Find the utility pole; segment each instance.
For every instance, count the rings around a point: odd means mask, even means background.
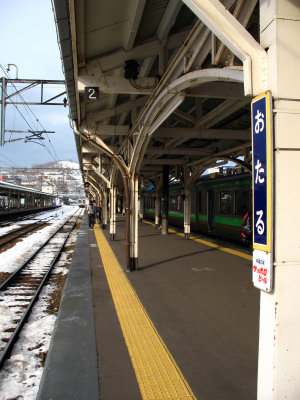
[[[15,79],[9,79],[5,77],[0,78],[2,83],[1,98],[1,129],[0,146],[5,146],[5,132],[16,133],[28,133],[32,134],[24,138],[13,138],[8,141],[7,142],[12,142],[20,140],[25,140],[25,142],[36,139],[44,139],[41,135],[44,133],[55,133],[51,131],[37,131],[5,130],[5,120],[6,106],[9,105],[60,105],[66,107],[67,105],[67,98],[62,96],[66,96],[66,90],[60,91],[54,96],[50,98],[45,96],[44,88],[50,86],[65,86],[65,81],[59,80],[18,79],[18,73],[17,66],[13,64],[8,64],[8,72],[10,66],[15,66],[17,71],[17,75]],[[35,101],[25,102],[22,97],[20,101],[13,101],[12,99],[24,92],[34,88],[40,88],[40,99]],[[12,85],[14,92],[8,96],[7,92],[7,85]],[[14,84],[20,84],[25,85],[19,90]]]
[[[2,77],[2,94],[1,101],[2,99],[1,106],[1,146],[4,146],[5,125],[5,116],[6,98],[6,78],[4,77]]]

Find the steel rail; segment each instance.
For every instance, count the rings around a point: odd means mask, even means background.
[[[57,252],[49,267],[37,289],[23,315],[21,319],[18,323],[15,329],[6,345],[2,351],[0,355],[0,370],[3,366],[5,361],[9,358],[14,345],[16,342],[22,329],[28,318],[36,301],[38,300],[40,293],[46,282],[63,249],[81,214],[79,214],[76,219],[66,237],[64,241]],[[62,225],[34,254],[34,256],[59,232],[76,214],[75,212],[71,218]],[[17,276],[25,266],[27,264],[33,259],[32,255],[13,275],[13,277],[17,277]],[[0,291],[1,290],[8,285],[8,280],[10,283],[13,279],[12,276],[0,287]]]
[[[0,236],[0,246],[3,246],[10,242],[19,238],[44,225],[48,223],[51,219],[50,219],[46,221],[38,221],[33,223],[26,226],[23,226],[15,230],[8,232],[5,234]],[[4,238],[4,242],[2,242],[2,241]]]
[[[60,211],[57,209],[37,210],[37,208],[33,208],[35,209],[24,209],[21,211],[32,211],[27,214],[23,215],[16,215],[15,213],[6,211],[5,212],[1,211],[0,212],[0,228],[5,227],[10,225],[10,223],[20,223],[29,219],[33,220],[40,216],[41,217],[44,212],[48,212],[52,211],[54,213]],[[11,219],[8,219],[9,216],[11,216]],[[50,214],[50,216],[45,218],[50,218],[51,216]]]
[[[46,246],[49,242],[63,227],[69,220],[68,220],[61,226],[44,242],[24,263],[0,286],[0,291],[4,290],[13,280],[14,278],[18,276],[23,269],[29,262],[33,260],[36,255]],[[70,219],[77,214],[75,213],[79,210],[77,210],[72,216]]]

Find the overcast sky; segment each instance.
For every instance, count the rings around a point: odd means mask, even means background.
[[[0,0],[0,64],[6,71],[8,64],[16,64],[18,69],[18,79],[33,79],[64,80],[62,69],[51,0]],[[0,166],[25,166],[30,167],[35,164],[44,163],[55,159],[78,161],[73,132],[69,124],[68,114],[69,109],[62,106],[30,106],[30,110],[23,106],[17,106],[18,110],[12,105],[7,105],[5,130],[39,130],[56,131],[47,135],[43,141],[46,147],[33,143],[26,143],[22,140],[7,144],[0,148]],[[40,91],[24,91],[22,95],[26,102],[39,99]],[[5,139],[23,137],[29,134],[5,133]],[[9,73],[11,78],[16,78],[16,68],[11,67]],[[8,94],[12,93],[13,88],[7,87]],[[1,67],[0,69],[0,77],[5,76]],[[60,88],[55,88],[55,93],[59,93]],[[52,93],[48,91],[49,99]],[[62,85],[61,92],[65,89]]]

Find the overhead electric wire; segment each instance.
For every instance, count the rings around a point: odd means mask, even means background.
[[[32,114],[34,116],[35,120],[39,122],[37,118],[25,100],[20,93],[18,93],[16,94],[20,97],[24,104],[25,108],[25,110],[28,116],[31,120],[31,121],[34,125],[36,122],[32,120],[32,118],[29,114],[28,109],[27,111],[26,106]],[[8,79],[11,79],[10,75],[8,73],[2,65],[1,64],[1,68],[5,74]],[[18,91],[16,85],[12,82],[11,83],[16,91],[17,93]],[[10,102],[14,105],[13,101]],[[27,121],[28,125],[30,124]],[[38,130],[36,129],[31,129],[34,130]],[[36,125],[35,128],[37,127]]]
[[[0,167],[0,169],[2,168],[11,168],[11,166],[3,161],[0,161],[1,162]],[[1,176],[2,174],[1,170],[0,171]]]
[[[2,168],[1,164],[3,164],[3,169],[4,167],[7,168],[12,168],[11,165],[6,162],[2,160],[0,160],[0,168]],[[1,169],[0,171],[1,176],[2,174]]]
[[[13,167],[17,167],[17,164],[9,158],[0,153],[0,157],[4,158],[5,159],[13,165]],[[2,163],[6,163],[4,161],[0,160]]]
[[[25,100],[19,92],[18,95],[22,100],[24,102],[25,110],[27,114],[33,123],[35,124],[35,120],[34,122],[28,112],[28,111],[29,110],[32,114],[39,125],[41,126],[42,130],[46,131],[46,130],[38,119],[33,112]],[[49,138],[47,133],[45,132],[47,136],[49,142],[53,150],[55,157],[54,157],[41,140],[42,139],[37,138],[37,140],[39,140],[41,145],[45,148],[54,160],[55,161],[57,162],[58,161],[58,157],[56,152]],[[1,64],[1,68],[8,78],[10,78],[9,74],[7,72]],[[13,102],[10,103],[13,104],[22,116],[23,118],[30,127],[28,121],[26,121],[24,117]],[[14,83],[12,83],[12,84],[16,91],[17,93],[17,89]],[[35,129],[31,128],[32,131],[37,131],[37,129]],[[26,107],[29,109],[27,110]]]
[[[54,155],[54,157],[51,153],[50,149],[48,149],[42,141],[41,139],[37,138],[35,139],[39,140],[40,144],[44,147],[53,159],[57,162],[59,158],[53,146],[46,130],[42,124],[31,109],[25,100],[20,93],[16,94],[21,98],[24,104],[25,108],[25,110],[32,123],[37,127],[36,122],[39,124],[46,135],[49,143],[53,151]],[[33,129],[29,123],[25,118],[21,112],[13,101],[10,101],[10,104],[14,105],[14,106],[17,110],[26,123],[30,128],[30,130],[34,132],[38,130],[39,129]],[[1,64],[0,66],[2,70],[5,74],[8,79],[11,79],[9,75],[5,69]],[[36,121],[33,121],[31,116],[29,114],[28,109],[34,117]],[[15,89],[17,93],[17,88],[13,82],[12,83],[12,84]],[[5,94],[8,95],[8,93],[4,90]]]
[[[19,113],[25,122],[29,127],[31,130],[35,130],[33,128],[25,118],[21,112],[18,108],[16,104],[14,104],[11,100],[10,104],[11,103]],[[6,96],[8,96],[8,95],[7,91],[3,88],[3,90]],[[5,70],[4,71],[2,64],[1,66],[2,70],[5,72],[6,76],[8,76]]]
[[[0,157],[2,157],[14,165],[14,167],[17,167],[17,164],[13,161],[7,157],[0,153]]]

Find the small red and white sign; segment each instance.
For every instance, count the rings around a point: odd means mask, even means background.
[[[271,254],[260,250],[255,249],[253,252],[252,278],[254,286],[269,293],[272,289],[273,279],[273,267],[271,264]]]

